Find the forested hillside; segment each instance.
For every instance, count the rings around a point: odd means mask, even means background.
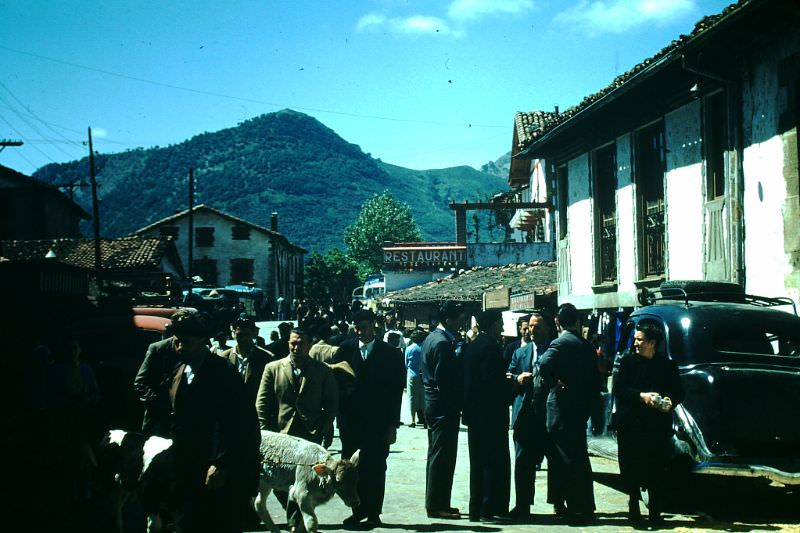
[[[273,211],[279,213],[279,230],[293,242],[305,248],[322,252],[333,247],[341,247],[344,228],[356,218],[363,202],[372,195],[387,190],[396,198],[409,204],[427,240],[453,240],[454,224],[448,202],[483,199],[507,187],[504,179],[466,167],[416,171],[383,163],[363,153],[358,146],[347,142],[317,120],[299,112],[283,110],[246,121],[234,127],[211,133],[204,133],[178,144],[97,156],[101,231],[104,236],[124,235],[186,207],[188,202],[188,172],[193,167],[196,181],[196,201],[266,226]],[[50,182],[87,182],[88,157],[79,161],[48,165],[35,172],[34,177]],[[89,187],[82,187],[76,190],[76,200],[90,209]]]

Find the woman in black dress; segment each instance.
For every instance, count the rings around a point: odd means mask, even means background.
[[[683,390],[679,377],[677,364],[666,356],[664,350],[665,337],[663,328],[654,321],[643,321],[638,324],[635,334],[633,350],[622,357],[613,381],[613,393],[616,403],[616,419],[620,470],[629,498],[629,517],[634,522],[641,520],[638,503],[640,487],[647,488],[649,495],[649,516],[651,523],[661,522],[660,510],[663,494],[666,466],[671,454],[672,424],[672,409],[683,400]]]

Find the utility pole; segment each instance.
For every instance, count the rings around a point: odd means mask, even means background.
[[[5,147],[10,146],[17,147],[23,145],[23,141],[19,140],[1,139],[0,140],[0,151],[1,153]]]
[[[189,195],[188,204],[189,208],[188,229],[188,263],[187,268],[190,285],[190,292],[193,285],[193,257],[194,235],[193,213],[194,201],[194,183],[193,168],[190,167],[189,172]]]
[[[92,191],[93,224],[94,234],[94,258],[95,270],[98,272],[102,269],[101,258],[99,224],[99,213],[96,178],[91,127],[88,127],[89,158],[89,166]]]

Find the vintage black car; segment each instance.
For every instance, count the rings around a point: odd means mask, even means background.
[[[657,290],[644,293],[641,299],[643,306],[633,311],[621,332],[617,358],[631,346],[636,324],[645,319],[664,324],[667,355],[678,363],[686,397],[673,413],[675,464],[685,464],[695,473],[768,479],[785,485],[800,485],[800,318],[792,301],[787,298],[769,298],[746,295],[738,285],[701,282],[666,282]],[[590,439],[590,448],[594,453],[616,459],[616,440],[612,427],[608,432]]]

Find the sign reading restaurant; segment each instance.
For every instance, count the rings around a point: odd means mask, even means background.
[[[467,260],[466,246],[450,245],[442,245],[438,246],[391,246],[383,248],[383,269],[424,269],[448,267],[466,268]]]

